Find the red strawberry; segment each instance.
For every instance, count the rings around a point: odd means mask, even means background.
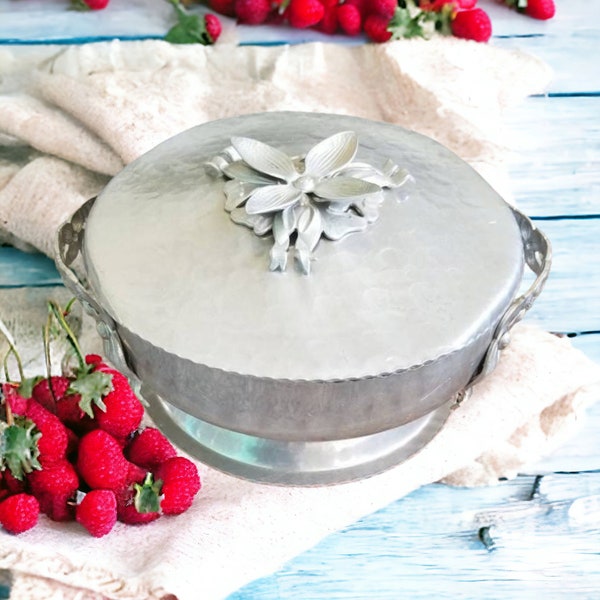
[[[235,0],[234,10],[238,20],[241,23],[253,25],[265,22],[271,11],[271,5],[269,0]]]
[[[196,465],[191,461],[184,457],[178,456],[169,459],[160,465],[156,472],[156,479],[162,481],[162,487],[161,492],[163,497],[160,504],[163,514],[172,515],[180,514],[189,508],[201,487],[201,482]]]
[[[109,367],[109,365],[104,361],[103,357],[97,354],[87,354],[84,358],[85,364],[92,365],[97,368],[102,367]]]
[[[137,465],[132,462],[129,462],[128,467],[128,472],[126,480],[126,484],[141,483],[144,479],[148,471],[144,468]]]
[[[106,431],[119,440],[124,440],[139,427],[144,414],[144,407],[131,388],[126,377],[117,371],[109,368],[103,367],[97,370],[112,376],[112,390],[101,399],[105,406],[105,410],[97,406],[93,406],[93,414],[98,427]]]
[[[176,450],[167,438],[157,429],[153,427],[147,427],[133,438],[126,449],[125,454],[129,461],[148,470],[156,469],[160,464],[170,458],[176,456]]]
[[[456,13],[451,23],[451,29],[452,33],[455,37],[482,42],[487,42],[491,36],[492,32],[492,26],[490,18],[485,11],[479,8],[461,11]]]
[[[6,531],[14,534],[18,534],[27,531],[36,525],[40,511],[38,502],[35,497],[24,493],[9,496],[0,503],[0,523]]]
[[[388,30],[389,23],[389,19],[374,13],[367,16],[364,23],[364,31],[368,38],[374,42],[379,43],[383,43],[387,41],[392,37],[392,32]]]
[[[70,381],[67,377],[61,376],[51,376],[53,377],[41,379],[33,388],[32,393],[32,397],[47,410],[56,414],[56,405],[57,401],[63,398],[67,391],[70,385]]]
[[[370,4],[369,0],[345,0],[344,4],[352,5],[356,7],[359,11],[363,20],[369,12],[371,12],[369,8]]]
[[[92,10],[100,10],[106,8],[109,2],[109,0],[83,0],[83,1],[88,8]]]
[[[74,516],[72,503],[79,485],[77,473],[69,461],[65,460],[38,471],[34,471],[28,475],[28,480],[32,493],[38,499],[41,511],[56,521],[65,521],[72,520]]]
[[[11,492],[8,488],[6,484],[6,479],[5,474],[10,471],[8,469],[3,470],[0,470],[0,501],[4,499],[7,496],[11,494]]]
[[[448,4],[457,5],[458,3],[454,0],[419,0],[419,8],[424,11],[428,11],[437,12],[441,10],[444,6]]]
[[[206,31],[212,43],[215,43],[219,38],[222,31],[222,26],[220,21],[216,15],[210,14],[206,14],[204,18],[204,23]]]
[[[323,17],[319,23],[315,27],[320,31],[327,34],[331,35],[335,34],[338,30],[338,23],[337,4],[332,7],[325,5],[325,9]]]
[[[10,469],[5,469],[2,473],[4,481],[4,486],[9,494],[14,494],[21,493],[26,491],[26,485],[24,480],[20,480],[14,477]]]
[[[1,395],[4,396],[5,400],[8,404],[13,414],[18,415],[24,415],[26,411],[28,398],[21,395],[18,384],[8,383],[1,383]]]
[[[385,18],[389,20],[392,18],[398,6],[397,0],[371,0],[367,3],[368,5],[368,13],[370,14],[374,13],[380,15]]]
[[[117,502],[115,494],[112,490],[101,490],[92,490],[86,494],[80,503],[76,506],[76,520],[87,529],[90,534],[95,537],[101,537],[109,533],[114,526],[117,520]]]
[[[56,416],[69,428],[81,435],[97,427],[96,421],[84,412],[81,407],[81,395],[69,393],[57,401],[56,406]]]
[[[9,489],[4,485],[3,480],[3,473],[4,472],[0,471],[0,502],[10,495],[11,495],[11,493]]]
[[[38,443],[39,455],[38,459],[42,467],[50,466],[65,459],[69,442],[69,437],[66,426],[58,419],[58,417],[47,410],[33,399],[29,399],[27,405],[25,416],[33,422],[41,434]]]
[[[117,440],[104,430],[96,429],[84,435],[80,440],[76,465],[80,475],[88,486],[93,489],[105,489],[120,490],[126,485],[129,471],[129,463],[126,459]]]
[[[208,0],[208,6],[213,10],[223,15],[231,17],[235,17],[235,0]]]
[[[322,19],[325,13],[325,8],[319,0],[291,0],[286,13],[289,24],[295,28],[306,28],[311,27],[319,23]]]
[[[360,12],[358,8],[351,4],[342,4],[337,9],[337,16],[340,28],[346,35],[353,36],[358,35],[362,29],[362,20]]]
[[[541,20],[546,20],[554,17],[556,12],[554,0],[527,0],[527,5],[524,10],[525,14],[533,18]]]
[[[154,521],[160,517],[160,493],[161,483],[154,481],[151,473],[148,473],[144,478],[143,482],[131,485],[121,490],[117,495],[117,509],[118,519],[122,522],[128,524],[145,524]]]
[[[149,523],[156,520],[160,517],[160,513],[156,511],[152,512],[141,513],[136,509],[134,501],[135,493],[134,491],[130,491],[124,496],[122,496],[118,503],[117,508],[118,520],[123,523],[133,525],[139,525]]]
[[[68,402],[65,406],[58,403],[57,412],[74,427],[82,417],[79,409],[93,419],[95,405],[105,410],[104,399],[113,389],[112,376],[113,370],[107,365],[103,363],[95,363],[79,369],[75,378],[71,380],[67,393],[62,400]]]

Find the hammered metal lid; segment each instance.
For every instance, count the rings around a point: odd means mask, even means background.
[[[523,244],[512,210],[470,166],[432,139],[392,125],[344,116],[311,113],[264,113],[206,123],[169,139],[128,166],[105,187],[87,220],[84,254],[92,287],[115,321],[159,348],[205,366],[260,377],[311,381],[374,377],[433,361],[490,331],[517,291],[523,268]],[[301,177],[311,149],[332,136],[341,149],[315,151],[326,162],[347,151],[353,134],[358,144],[349,164],[354,179],[370,164],[387,182],[370,173],[362,179],[372,182],[377,180],[378,193],[367,185],[360,200],[350,191],[344,201],[339,180],[334,184],[336,200],[313,196],[322,192],[312,182],[293,182],[303,193],[284,202],[341,212],[369,221],[335,242],[324,236],[302,256],[300,225],[283,242],[271,231],[261,234],[235,222],[230,204],[238,168],[257,170],[266,182],[252,184],[252,190],[287,182],[278,170],[264,174],[270,151],[264,144],[288,156]],[[254,147],[268,155],[256,162],[248,154]],[[272,261],[289,247],[287,266]],[[268,220],[274,213],[258,213]]]

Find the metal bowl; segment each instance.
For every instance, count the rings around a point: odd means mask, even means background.
[[[542,289],[550,268],[550,244],[525,216],[506,204],[470,166],[433,140],[396,126],[343,116],[305,113],[262,113],[204,124],[173,137],[125,168],[98,197],[81,208],[58,232],[57,264],[64,280],[96,319],[108,354],[116,366],[138,381],[155,422],[178,444],[210,465],[242,477],[271,483],[309,485],[340,482],[367,476],[400,462],[424,446],[441,427],[449,411],[471,386],[493,369],[510,327],[524,315]],[[520,295],[524,264],[536,275],[530,287]]]

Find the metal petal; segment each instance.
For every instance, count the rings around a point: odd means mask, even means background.
[[[336,241],[351,233],[365,230],[368,225],[367,220],[351,211],[342,214],[324,209],[321,213],[323,224],[323,232],[326,237],[331,240]]]
[[[262,173],[276,177],[285,181],[292,181],[298,175],[291,158],[281,151],[266,144],[250,138],[238,137],[234,137],[230,140],[236,150],[247,164],[251,167]]]
[[[357,152],[358,142],[357,135],[351,131],[345,131],[331,136],[320,142],[311,149],[307,154],[305,158],[305,172],[315,177],[323,177],[331,175],[351,162],[354,158]]]
[[[294,254],[295,258],[299,265],[302,271],[306,275],[310,275],[312,253],[307,246],[302,240],[298,239],[296,242],[294,249]]]
[[[281,244],[275,243],[272,247],[270,253],[270,270],[273,271],[278,270],[285,271],[287,265],[288,251],[289,244]]]
[[[246,209],[249,214],[256,214],[276,211],[281,210],[293,205],[299,201],[303,194],[301,191],[289,185],[282,184],[280,185],[273,185],[261,187],[253,192],[245,205]]]
[[[366,219],[368,223],[371,223],[378,219],[379,215],[379,209],[383,201],[383,193],[378,195],[374,195],[356,202],[352,206]]]
[[[315,248],[323,232],[323,225],[320,211],[315,207],[308,205],[303,208],[298,217],[297,227],[298,235],[296,246],[298,248],[298,241],[302,242],[311,253]]]
[[[378,185],[383,188],[394,188],[402,186],[410,179],[410,175],[406,169],[402,169],[392,161],[388,159],[381,170],[378,169],[367,163],[361,162],[355,162],[349,165],[337,174],[340,176],[347,176],[362,179]]]
[[[263,215],[259,214],[255,215],[249,215],[246,211],[244,207],[234,209],[230,214],[230,217],[232,221],[238,224],[244,225],[249,228],[254,230],[255,234],[260,236],[264,235],[272,229],[273,223],[273,217],[270,215]]]
[[[328,200],[340,200],[363,197],[370,194],[375,194],[380,192],[381,188],[377,185],[363,180],[350,177],[336,177],[323,180],[317,183],[314,190],[314,194],[320,198]]]
[[[243,182],[234,179],[226,182],[224,186],[224,190],[226,197],[225,205],[224,206],[226,211],[230,212],[245,202],[254,190],[261,186],[259,184]]]
[[[232,179],[237,179],[244,182],[259,184],[264,185],[268,185],[276,183],[272,178],[265,175],[248,166],[244,161],[237,161],[223,167],[222,172],[228,177]]]
[[[411,176],[407,169],[401,168],[390,159],[388,159],[384,165],[383,172],[389,181],[386,187],[398,187],[404,185],[411,177]]]
[[[296,219],[293,205],[280,212],[276,213],[273,219],[273,236],[278,244],[289,243],[289,238],[295,229],[296,227]]]
[[[329,201],[326,207],[326,211],[334,213],[343,213],[347,212],[350,207],[353,203],[353,199],[346,201]]]

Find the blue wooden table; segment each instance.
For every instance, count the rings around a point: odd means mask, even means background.
[[[272,575],[248,585],[231,596],[230,600],[271,600],[463,598],[520,599],[600,599],[600,402],[591,408],[579,434],[553,454],[513,479],[488,488],[460,489],[434,484],[423,488],[331,536]],[[557,0],[557,17],[550,22],[542,23],[516,15],[490,1],[480,0],[494,22],[493,44],[506,48],[521,48],[547,61],[556,74],[546,95],[532,97],[508,115],[508,121],[521,146],[510,167],[515,202],[550,236],[554,251],[553,270],[545,291],[527,319],[548,330],[569,335],[576,346],[600,363],[600,66],[600,3],[583,0]],[[0,247],[0,287],[55,285],[60,281],[49,259]],[[23,21],[25,3],[0,0],[0,40],[10,41],[10,27],[21,22],[20,41],[37,42],[54,31],[57,39],[64,36],[62,15],[56,18],[57,27],[38,30]],[[160,36],[168,14],[161,9],[158,16],[147,13],[135,27],[121,19],[116,34],[124,38]],[[86,19],[80,30],[85,39],[110,35],[109,12],[100,23]],[[115,12],[136,7],[136,0],[113,0]],[[260,41],[258,31],[246,28],[243,35],[246,42]],[[0,575],[0,598],[8,596]],[[269,42],[281,40],[282,34],[275,32]]]

